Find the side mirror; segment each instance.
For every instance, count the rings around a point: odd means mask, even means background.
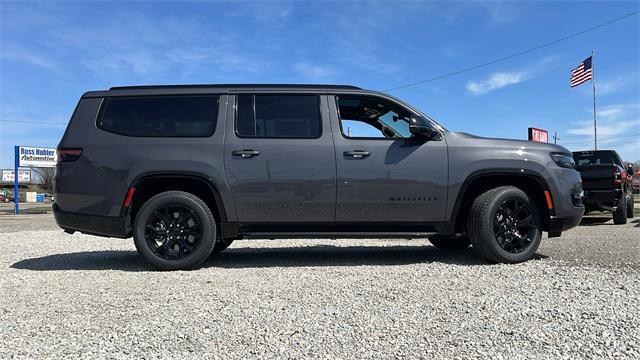
[[[627,164],[627,173],[631,175],[632,177],[634,174],[634,169],[632,164]]]
[[[410,124],[409,129],[411,134],[418,138],[422,138],[428,140],[433,140],[439,138],[439,132],[432,127],[428,122],[423,119],[419,117],[410,117]]]

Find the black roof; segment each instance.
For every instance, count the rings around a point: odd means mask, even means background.
[[[361,90],[361,88],[350,85],[333,85],[311,84],[192,84],[188,85],[149,85],[127,86],[119,86],[111,87],[110,90],[125,90],[148,89],[161,89],[184,88],[289,88],[312,89],[342,89]]]

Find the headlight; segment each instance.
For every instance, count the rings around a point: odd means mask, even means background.
[[[550,155],[553,160],[558,166],[566,168],[571,168],[571,169],[575,168],[575,162],[572,156],[572,155],[567,154],[563,153],[550,153]]]

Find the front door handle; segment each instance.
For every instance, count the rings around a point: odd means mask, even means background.
[[[235,156],[239,156],[243,158],[249,158],[257,156],[260,154],[260,151],[256,150],[245,149],[241,150],[236,150],[232,151],[232,155]]]
[[[349,156],[355,158],[362,158],[370,156],[370,154],[368,151],[360,150],[356,150],[352,151],[347,151],[343,152],[344,157],[345,156]]]

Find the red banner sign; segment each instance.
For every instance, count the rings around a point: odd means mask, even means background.
[[[548,131],[542,129],[530,127],[529,129],[528,127],[528,139],[529,141],[538,142],[548,142]]]

